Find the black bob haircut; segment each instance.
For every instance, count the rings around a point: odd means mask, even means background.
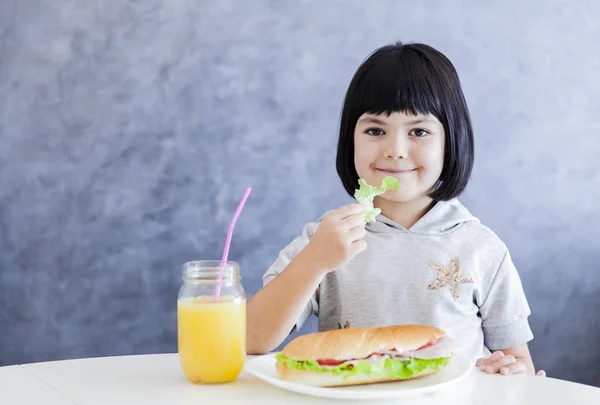
[[[422,44],[405,44],[399,42],[378,48],[363,62],[356,72],[347,91],[342,112],[336,162],[337,171],[346,191],[352,196],[358,185],[358,176],[354,162],[354,134],[356,123],[363,113],[379,114],[397,112],[435,116],[443,126],[445,134],[445,147],[442,173],[434,190],[429,196],[436,201],[447,201],[459,196],[465,189],[472,171],[474,156],[473,132],[469,113],[457,72],[448,58],[430,46]]]

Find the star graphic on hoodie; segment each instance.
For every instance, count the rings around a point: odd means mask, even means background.
[[[460,272],[459,259],[458,257],[453,257],[448,265],[443,265],[430,260],[428,264],[436,271],[436,278],[428,287],[428,289],[433,290],[445,287],[449,290],[455,302],[458,301],[460,293],[459,290],[461,284],[473,283],[473,279],[470,277]]]

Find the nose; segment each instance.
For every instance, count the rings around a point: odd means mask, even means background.
[[[403,135],[402,133],[399,133],[394,136],[389,137],[384,152],[386,159],[406,159],[408,155],[409,147],[409,142],[408,137]]]

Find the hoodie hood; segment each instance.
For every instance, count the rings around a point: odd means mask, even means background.
[[[441,235],[455,231],[467,222],[480,222],[456,199],[448,201],[439,201],[419,220],[408,230],[399,224],[381,214],[376,217],[376,222],[368,223],[365,228],[374,233],[390,233],[399,231],[425,235]]]

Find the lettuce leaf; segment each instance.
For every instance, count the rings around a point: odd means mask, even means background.
[[[388,190],[399,190],[398,180],[392,176],[386,176],[382,182],[381,187],[378,187],[370,185],[363,179],[359,179],[359,189],[356,189],[354,195],[355,199],[361,204],[365,205],[370,208],[368,211],[363,214],[364,223],[375,221],[376,216],[382,213],[380,209],[374,207],[373,202],[374,198]]]
[[[412,358],[409,360],[397,360],[389,358],[385,360],[385,367],[389,374],[392,378],[405,379],[428,369],[435,370],[444,366],[448,363],[450,357],[444,357],[430,360]]]
[[[316,360],[311,360],[301,361],[290,359],[280,353],[276,353],[276,359],[278,363],[285,363],[289,367],[296,370],[304,370],[316,372],[327,372],[331,373],[335,375],[339,375],[344,373],[348,373],[353,371],[351,366],[347,364],[343,364],[335,368],[325,368],[319,365]]]
[[[438,358],[429,360],[414,358],[407,360],[400,360],[389,358],[384,361],[374,362],[369,362],[362,360],[357,361],[353,368],[348,364],[343,364],[334,368],[325,368],[321,366],[314,360],[299,361],[288,358],[280,353],[276,353],[276,359],[278,363],[285,363],[288,367],[298,370],[305,370],[320,373],[330,373],[336,375],[342,375],[346,378],[360,373],[368,376],[379,377],[390,377],[396,379],[406,379],[427,369],[435,370],[444,366],[448,363],[449,357]]]

